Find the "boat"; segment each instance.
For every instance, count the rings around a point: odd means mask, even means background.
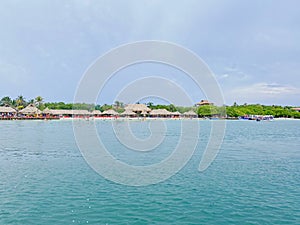
[[[274,120],[274,116],[272,115],[246,115],[238,117],[239,120],[248,120],[263,121],[272,121]]]

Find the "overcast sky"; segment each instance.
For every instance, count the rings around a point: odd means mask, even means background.
[[[234,102],[291,105],[300,105],[300,2],[287,0],[270,1],[266,0],[232,1],[228,0],[192,1],[115,1],[85,0],[77,1],[49,0],[33,1],[1,0],[0,8],[0,97],[8,95],[14,98],[22,94],[28,100],[40,95],[47,101],[61,101],[72,102],[76,88],[85,71],[97,58],[113,48],[129,42],[145,40],[160,40],[175,43],[190,49],[205,61],[215,75],[223,92],[226,104],[230,104]],[[178,82],[189,94],[195,102],[206,97],[193,86],[188,79],[176,79],[177,71],[159,66],[141,65],[129,69],[122,73],[133,74],[130,79],[123,76],[111,80],[99,99],[99,103],[113,103],[115,96],[127,83],[142,76],[160,75]]]

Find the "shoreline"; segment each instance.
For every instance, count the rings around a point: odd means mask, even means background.
[[[68,117],[47,117],[49,118],[43,117],[27,117],[29,118],[21,117],[13,117],[1,118],[0,116],[0,122],[1,120],[10,121],[16,121],[20,120],[24,121],[25,120],[30,121],[34,120],[35,121],[39,120],[42,121],[56,120],[57,121],[66,121],[70,120],[74,121],[78,120],[79,121],[98,121],[96,120],[103,121],[143,121],[164,120],[188,120],[207,121],[216,121],[220,120],[235,121],[256,121],[254,120],[240,120],[237,118],[183,118],[185,117],[180,118],[176,118],[154,117],[136,117],[132,118],[128,117],[80,117],[76,118]],[[275,118],[272,120],[265,120],[269,122],[272,121],[289,121],[300,120],[300,119],[294,118]]]

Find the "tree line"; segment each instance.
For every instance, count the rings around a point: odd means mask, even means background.
[[[175,106],[174,104],[164,105],[159,104],[155,105],[152,101],[145,104],[151,109],[165,109],[171,112],[177,112],[183,113],[191,110],[197,113],[199,117],[223,117],[236,118],[240,116],[249,115],[272,115],[275,117],[300,118],[300,112],[294,110],[292,106],[278,106],[274,105],[270,106],[258,104],[247,104],[239,105],[235,103],[231,106],[218,106],[210,105],[183,107],[185,106]],[[3,97],[0,101],[0,106],[8,105],[20,110],[24,108],[29,104],[33,104],[42,111],[46,108],[53,109],[65,109],[69,110],[74,109],[90,110],[88,111],[97,110],[104,111],[109,109],[113,109],[120,113],[124,111],[125,104],[119,101],[115,101],[114,104],[102,104],[104,105],[81,103],[75,103],[53,102],[44,102],[43,97],[39,96],[33,99],[27,100],[20,94],[16,99],[12,99],[8,96]]]
[[[206,117],[223,116],[231,118],[235,118],[246,115],[272,115],[277,118],[281,117],[292,118],[300,118],[300,112],[297,111],[293,109],[295,107],[289,106],[282,106],[272,105],[272,106],[257,104],[249,104],[237,105],[236,103],[231,106],[224,106],[222,107],[205,105],[207,106],[200,106],[197,111],[198,115],[201,117]]]

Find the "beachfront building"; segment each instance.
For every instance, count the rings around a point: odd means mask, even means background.
[[[94,110],[91,112],[92,116],[96,117],[100,117],[102,114],[103,113],[99,110]]]
[[[73,115],[73,114],[72,110],[68,110],[54,109],[46,109],[42,112],[45,113],[51,116],[60,117],[58,118],[67,117],[72,117]]]
[[[42,111],[43,116],[44,115],[51,115],[51,111],[48,107],[46,108]]]
[[[105,117],[116,117],[120,114],[118,113],[112,109],[107,110],[103,111],[101,115]]]
[[[72,110],[73,117],[76,118],[84,118],[92,116],[92,113],[87,110]]]
[[[29,104],[28,106],[18,112],[19,115],[27,117],[37,117],[41,115],[42,114],[41,110],[40,110],[33,104]]]
[[[177,112],[171,112],[172,119],[173,118],[180,118],[182,114],[180,112],[176,111]]]
[[[124,111],[129,110],[139,115],[145,116],[152,110],[144,104],[129,104],[127,105],[126,105],[124,109],[126,110]]]
[[[54,117],[65,118],[85,118],[91,116],[91,113],[87,110],[72,110],[54,109],[50,109],[47,108],[43,111],[43,115],[54,116]]]
[[[120,114],[120,116],[125,117],[131,117],[129,118],[134,117],[138,116],[137,115],[136,113],[128,109],[125,110],[125,111]]]
[[[149,113],[150,117],[164,117],[164,118],[168,117],[172,117],[172,113],[165,109],[155,109],[153,110]]]
[[[53,111],[48,108],[44,109],[42,112],[42,116],[47,119],[49,118],[53,118],[53,119],[57,117],[58,116],[54,116],[52,113],[52,112]]]
[[[210,105],[215,105],[207,100],[201,100],[201,101],[195,104],[195,106],[199,106]]]
[[[291,108],[294,110],[300,112],[300,108]]]
[[[183,117],[188,118],[197,118],[198,116],[194,111],[190,110],[190,111],[183,113]]]
[[[0,106],[0,118],[11,118],[16,116],[17,111],[13,108],[7,105],[3,106]]]

